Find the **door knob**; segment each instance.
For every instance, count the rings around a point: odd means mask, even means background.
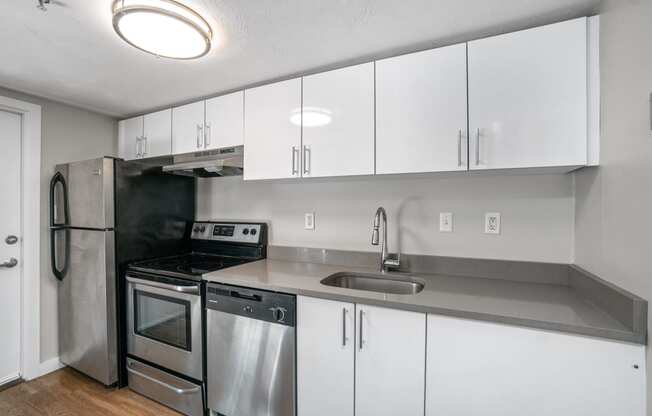
[[[18,237],[14,235],[8,235],[5,240],[6,244],[11,245],[16,244],[18,241]]]
[[[0,268],[11,268],[15,267],[18,263],[18,260],[14,258],[10,258],[10,260],[6,262],[0,264]]]

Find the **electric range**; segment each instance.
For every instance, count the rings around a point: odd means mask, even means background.
[[[204,290],[202,275],[214,271],[266,258],[267,236],[267,225],[263,223],[198,222],[193,224],[190,236],[191,251],[172,256],[149,259],[131,264],[126,272],[127,288],[127,362],[128,384],[131,389],[188,415],[204,415],[205,384],[202,297]]]

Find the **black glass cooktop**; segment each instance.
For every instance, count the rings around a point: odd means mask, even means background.
[[[201,275],[228,267],[246,263],[254,259],[198,253],[190,253],[182,255],[153,259],[130,264],[131,269],[177,277],[191,278],[195,280],[201,279]]]

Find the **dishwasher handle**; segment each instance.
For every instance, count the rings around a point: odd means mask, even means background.
[[[237,298],[243,299],[251,301],[258,302],[262,301],[262,297],[260,294],[250,293],[241,292],[241,291],[232,290],[230,293],[231,296]]]
[[[268,322],[290,326],[295,326],[296,318],[296,299],[294,295],[255,289],[246,288],[216,283],[208,283],[206,289],[206,307],[208,313],[225,313]]]

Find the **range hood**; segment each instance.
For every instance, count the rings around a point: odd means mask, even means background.
[[[230,147],[178,155],[173,156],[173,163],[162,167],[163,172],[185,176],[204,177],[218,177],[242,175],[243,171],[243,146]]]

